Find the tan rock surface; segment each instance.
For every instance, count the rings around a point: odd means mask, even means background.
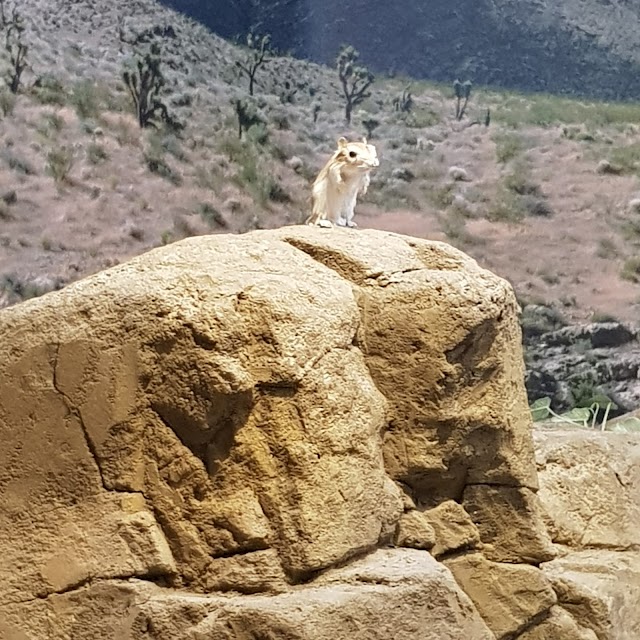
[[[491,562],[478,553],[466,555],[445,561],[445,565],[450,569],[458,583],[474,603],[478,611],[498,640],[515,637],[533,624],[537,618],[551,609],[557,600],[550,583],[538,569],[529,565],[500,563]]]
[[[423,512],[416,510],[410,510],[402,515],[398,522],[394,541],[397,546],[418,549],[431,549],[436,543],[436,534],[435,530]]]
[[[547,525],[554,541],[575,548],[602,547],[614,549],[640,548],[640,436],[632,434],[619,434],[577,430],[537,430],[535,434],[537,463],[540,481],[540,499],[547,514]]]
[[[225,604],[227,637],[238,637],[264,620],[276,637],[338,638],[345,625],[365,638],[404,624],[409,635],[427,627],[427,608],[437,627],[441,615],[457,633],[469,623],[481,639],[491,637],[450,577],[425,551],[401,550],[355,578],[356,558],[392,541],[405,507],[455,516],[448,525],[464,522],[462,539],[440,531],[440,553],[476,545],[478,533],[460,503],[468,483],[535,489],[537,482],[524,385],[516,302],[509,285],[449,246],[374,231],[324,230],[304,227],[236,236],[197,237],[159,249],[57,292],[2,311],[0,323],[0,549],[13,546],[0,567],[0,603],[15,629],[15,607],[34,610],[25,628],[41,618],[71,637],[80,637],[80,620],[108,607],[101,599],[123,599],[112,608],[128,619],[146,599],[155,604],[174,599],[181,616],[195,604],[206,634],[222,634],[221,619],[208,614]],[[532,567],[500,567],[489,572],[528,574],[527,597],[508,589],[497,593],[511,618],[486,618],[500,631],[551,605],[541,572]],[[204,600],[191,594],[112,582],[116,578],[137,578],[200,592],[280,593]],[[169,614],[159,604],[143,627],[158,629]],[[522,544],[523,557],[537,557],[534,537]],[[339,581],[317,573],[343,563]],[[431,576],[406,580],[394,569],[397,558],[406,574]],[[522,526],[538,527],[533,512],[522,514]],[[326,631],[314,630],[320,615],[327,617]],[[310,603],[297,600],[303,587]],[[385,621],[381,612],[398,611]],[[62,562],[61,549],[73,556]]]
[[[483,545],[483,552],[489,559],[500,562],[517,562],[538,563],[552,559],[556,553],[544,526],[541,509],[537,495],[528,488],[501,487],[485,485],[468,485],[464,492],[463,505],[478,529]]]
[[[592,630],[600,640],[629,640],[640,637],[640,480],[640,439],[639,435],[577,430],[541,430],[534,433],[541,489],[539,494],[549,531],[561,550],[561,556],[540,566],[552,582],[561,606],[585,627]]]
[[[519,640],[598,640],[597,635],[591,630],[579,626],[571,615],[561,607],[556,606],[551,609],[549,616],[539,624],[518,636]]]
[[[446,501],[438,506],[423,513],[423,518],[433,529],[435,533],[435,544],[431,550],[432,554],[437,558],[451,552],[473,549],[480,545],[480,536],[478,530],[468,514],[462,506],[453,501]]]
[[[593,630],[598,636],[599,640],[633,640],[640,637],[640,551],[630,551],[620,552],[605,550],[583,550],[569,553],[541,566],[545,574],[551,581],[558,595],[559,603],[576,618],[584,626]]]
[[[318,234],[284,228],[279,231],[282,237],[359,286],[357,294],[363,322],[357,335],[376,386],[391,403],[391,422],[384,439],[385,466],[392,477],[411,487],[415,500],[434,506],[446,498],[460,499],[465,483],[486,483],[537,488],[526,393],[522,382],[524,373],[515,295],[507,282],[480,268],[473,259],[443,243],[426,242],[387,233],[384,243],[374,241],[380,233],[366,230],[355,234],[343,234],[330,245]]]
[[[91,585],[71,593],[52,596],[46,601],[36,601],[21,609],[0,607],[0,617],[5,630],[24,629],[21,640],[41,640],[43,629],[54,629],[57,638],[67,637],[76,640],[149,640],[190,640],[194,638],[214,638],[218,640],[237,640],[253,638],[280,640],[334,640],[338,638],[361,640],[387,640],[391,638],[414,640],[495,640],[474,609],[468,597],[459,589],[448,570],[425,552],[410,550],[381,550],[342,569],[331,570],[314,584],[302,586],[290,593],[273,596],[240,596],[232,598],[187,594],[136,581]],[[29,610],[29,622],[25,625],[19,620],[17,612]]]

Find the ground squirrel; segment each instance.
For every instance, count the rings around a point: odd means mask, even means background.
[[[379,163],[375,146],[368,144],[366,138],[359,142],[349,142],[342,136],[338,141],[338,148],[320,172],[312,185],[312,213],[305,223],[329,228],[335,224],[340,226],[357,227],[353,219],[357,195],[366,193],[370,180],[369,174],[372,169],[379,166]]]

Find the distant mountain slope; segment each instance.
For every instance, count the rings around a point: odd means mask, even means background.
[[[226,37],[242,34],[252,25],[272,34],[275,46],[321,62],[331,62],[341,43],[351,43],[360,50],[364,61],[380,72],[399,72],[439,81],[450,81],[457,76],[473,79],[477,83],[521,89],[612,98],[640,98],[640,0],[477,0],[473,3],[466,0],[347,0],[326,0],[321,3],[308,0],[276,0],[268,3],[257,0],[236,0],[214,7],[198,0],[163,0],[167,5],[191,15]]]

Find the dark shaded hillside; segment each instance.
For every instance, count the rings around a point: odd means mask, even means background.
[[[268,3],[257,0],[238,0],[215,8],[199,0],[163,0],[166,4],[203,22],[225,37],[246,33],[251,25],[271,34],[276,47],[319,62],[331,62],[342,43],[350,43],[360,50],[363,61],[379,72],[397,72],[447,83],[457,76],[471,79],[475,82],[517,89],[592,96],[611,99],[640,98],[640,33],[636,28],[640,15],[640,2],[636,0],[585,1],[565,0],[550,4],[540,0],[481,0],[471,3],[466,0],[401,0],[394,2],[378,0],[326,0],[322,3],[305,0],[282,0]]]

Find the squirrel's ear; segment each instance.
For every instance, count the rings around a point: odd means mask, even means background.
[[[338,142],[338,146],[339,148],[343,148],[348,142],[346,138],[344,137],[340,137],[337,142]]]
[[[362,139],[363,144],[366,145],[367,145],[367,139],[368,138],[364,137]]]

